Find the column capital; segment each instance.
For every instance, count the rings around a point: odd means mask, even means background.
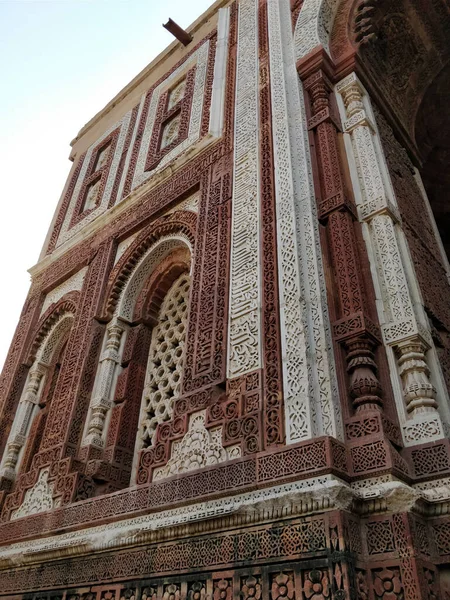
[[[343,131],[346,133],[350,133],[354,130],[359,127],[368,127],[372,132],[376,131],[374,124],[367,114],[367,112],[363,109],[359,109],[361,110],[351,111],[348,119],[344,121],[343,126]]]
[[[387,322],[382,325],[383,336],[386,343],[391,346],[396,346],[401,343],[408,342],[410,341],[408,340],[419,339],[424,346],[426,352],[432,345],[432,340],[431,335],[425,326],[417,322],[418,321],[414,318]]]
[[[342,96],[345,112],[346,119],[343,124],[343,128],[345,132],[349,133],[357,127],[363,126],[367,126],[373,131],[375,131],[375,127],[366,112],[363,100],[364,90],[355,73],[351,74],[338,83],[335,88],[336,92]]]
[[[341,94],[350,91],[348,90],[353,90],[354,93],[358,93],[360,96],[364,95],[364,90],[361,83],[357,77],[356,73],[352,72],[347,76],[336,84],[336,91]]]

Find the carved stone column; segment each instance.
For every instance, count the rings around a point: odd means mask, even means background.
[[[7,443],[4,460],[0,472],[0,476],[10,480],[14,480],[16,476],[16,469],[20,452],[27,440],[27,435],[35,408],[39,401],[39,392],[43,378],[48,368],[44,364],[36,362],[30,370],[27,382],[24,391],[20,400],[11,432]]]
[[[333,101],[332,85],[324,70],[318,69],[303,82],[309,97],[311,115],[308,122],[308,128],[314,136],[320,184],[320,199],[318,203],[318,217],[325,227],[333,265],[334,281],[338,290],[338,320],[333,324],[335,339],[346,349],[347,369],[349,376],[349,394],[355,411],[379,410],[382,406],[381,385],[377,376],[377,368],[373,352],[375,347],[379,342],[378,325],[371,320],[369,316],[360,260],[354,228],[356,208],[345,190],[340,162],[337,136],[340,126]]]
[[[435,398],[436,391],[430,382],[429,378],[430,372],[425,359],[425,352],[429,347],[418,337],[400,342],[396,346],[396,351],[400,372],[403,382],[406,405],[408,413],[417,414],[421,412],[429,412],[433,413],[437,406]]]
[[[124,327],[115,320],[109,324],[107,328],[105,349],[100,358],[98,375],[93,396],[90,405],[90,414],[86,437],[83,442],[83,446],[92,445],[102,449],[104,446],[103,431],[104,431],[105,421],[107,415],[112,406],[112,401],[111,396],[113,381],[117,366],[120,362],[119,350]]]
[[[406,444],[413,444],[443,437],[443,426],[437,409],[436,392],[430,380],[426,354],[432,343],[428,327],[418,319],[407,277],[408,270],[406,258],[403,254],[399,236],[401,225],[394,195],[389,193],[380,147],[376,142],[377,131],[368,111],[369,100],[355,74],[350,74],[335,87],[342,98],[341,112],[344,119],[343,128],[349,137],[347,151],[355,168],[354,184],[358,187],[357,201],[359,219],[364,224],[369,255],[373,260],[373,266],[376,273],[375,284],[380,291],[382,304],[379,313],[385,343],[393,349],[402,385],[404,404],[403,432]],[[432,427],[424,426],[425,421],[432,423]]]

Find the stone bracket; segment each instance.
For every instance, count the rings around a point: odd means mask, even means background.
[[[318,207],[319,219],[323,220],[332,212],[336,210],[348,210],[356,220],[356,209],[354,203],[346,196],[345,192],[341,190],[338,193],[328,197],[321,200]]]
[[[398,210],[388,198],[381,196],[368,201],[362,204],[357,208],[362,221],[370,222],[375,215],[384,214],[390,216],[394,223],[401,223],[401,217]]]
[[[340,343],[342,343],[349,339],[356,337],[359,335],[366,335],[373,339],[378,345],[381,341],[381,333],[377,324],[376,324],[361,311],[348,316],[333,323],[333,330],[335,339]]]

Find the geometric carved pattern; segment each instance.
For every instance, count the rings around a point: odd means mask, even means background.
[[[376,600],[402,600],[404,597],[400,571],[397,567],[392,569],[373,570],[373,584]]]
[[[373,521],[368,523],[366,532],[368,551],[369,555],[382,554],[395,551],[394,531],[390,520],[384,521]]]
[[[100,496],[79,504],[57,509],[43,519],[38,515],[28,518],[26,528],[20,530],[11,523],[0,524],[0,539],[6,542],[26,537],[40,535],[56,528],[60,529],[95,522],[100,518],[116,520],[120,517],[138,511],[161,508],[170,504],[197,499],[201,489],[203,497],[250,487],[267,485],[281,479],[287,480],[300,479],[332,472],[341,477],[345,477],[346,466],[341,463],[334,463],[333,442],[327,437],[320,440],[302,442],[298,446],[229,463],[219,464],[206,470],[183,474],[169,480],[151,483],[150,487],[143,486],[139,488],[124,490],[111,496]],[[338,441],[334,443],[344,447]]]
[[[306,600],[326,600],[331,598],[331,588],[329,574],[327,569],[322,570],[314,569],[305,573],[304,585],[303,589]]]
[[[153,329],[147,371],[147,379],[144,390],[143,403],[139,435],[142,449],[151,445],[154,432],[158,423],[166,421],[172,416],[174,399],[180,395],[186,325],[190,279],[189,275],[183,273],[172,285],[163,301],[158,318],[158,322]]]
[[[185,363],[182,382],[182,388],[185,393],[192,392],[207,385],[215,384],[224,380],[226,365],[229,266],[227,261],[222,260],[224,256],[229,256],[230,208],[231,184],[228,164],[219,163],[217,167],[201,178],[201,198],[191,284],[192,290],[188,331],[195,332],[195,335],[189,335],[186,341]]]
[[[432,526],[434,538],[437,548],[439,555],[450,555],[450,523],[447,519],[443,522],[437,523]]]
[[[411,450],[411,456],[413,461],[415,474],[418,476],[423,476],[446,472],[450,470],[450,455],[448,445],[444,444],[435,443],[435,445],[425,446]]]
[[[234,531],[226,533],[150,545],[144,549],[136,548],[124,550],[120,555],[120,560],[113,554],[107,554],[76,558],[70,558],[54,567],[51,563],[45,563],[37,568],[28,568],[26,577],[21,577],[19,585],[15,569],[0,573],[0,589],[4,592],[45,589],[51,586],[57,587],[79,585],[85,581],[108,581],[113,571],[116,578],[139,578],[155,573],[173,572],[203,568],[221,567],[230,563],[252,561],[255,565],[266,559],[274,559],[288,556],[297,557],[303,554],[325,553],[327,549],[326,521],[322,518],[306,518],[283,525],[257,528],[244,531]],[[258,578],[253,576],[243,578],[241,589],[243,593],[250,592],[249,597],[258,592]],[[309,595],[307,600],[317,600],[322,597],[313,593],[316,576],[313,571],[305,576],[305,589]],[[321,571],[320,590],[327,589],[326,569]],[[164,592],[177,593],[168,589],[169,583]]]
[[[122,152],[126,151],[136,116],[136,109],[127,113],[119,122],[115,124],[79,158],[79,165],[80,169],[75,171],[76,183],[70,186],[62,204],[49,246],[49,252],[67,241],[116,201],[117,189],[123,166],[121,159]]]
[[[201,132],[201,121],[203,105],[205,97],[205,86],[210,83],[207,79],[207,74],[214,67],[214,62],[211,58],[210,45],[215,45],[215,31],[195,47],[147,92],[143,94],[140,104],[137,122],[120,188],[120,197],[125,197],[131,191],[146,181],[154,174],[155,170],[159,170],[199,139]],[[186,76],[186,84],[182,96],[174,95],[173,100],[179,101],[169,107],[169,97],[178,85],[181,77],[189,65],[191,67]],[[166,135],[164,148],[161,143],[164,128]],[[173,82],[174,86],[171,90],[166,88]],[[167,132],[169,127],[171,132],[170,137]]]
[[[163,93],[160,98],[153,128],[145,170],[149,171],[156,167],[163,157],[167,153],[178,145],[187,138],[188,132],[196,69],[194,68],[190,70],[185,78],[174,87],[171,91]]]
[[[381,469],[386,465],[387,453],[383,442],[378,441],[371,443],[365,444],[361,446],[357,446],[351,449],[351,454],[353,463],[353,467],[356,473]]]
[[[277,299],[279,298],[276,252],[277,241],[276,216],[276,205],[273,156],[270,69],[268,49],[267,3],[259,5],[259,76],[260,80],[259,95],[261,194],[262,254],[262,299],[264,369],[264,392],[265,448],[284,442],[284,419],[282,397],[282,378],[280,324],[280,317]]]

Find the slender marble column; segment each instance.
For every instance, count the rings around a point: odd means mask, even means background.
[[[36,361],[30,370],[24,391],[20,400],[10,435],[7,443],[4,460],[0,472],[0,476],[10,480],[14,480],[16,476],[16,469],[19,459],[19,455],[27,440],[27,433],[31,424],[36,405],[39,403],[41,385],[44,377],[47,371],[47,366]]]
[[[102,448],[104,444],[103,434],[104,430],[106,417],[112,406],[111,392],[115,373],[120,362],[119,350],[124,327],[114,320],[107,327],[107,337],[104,351],[101,356],[99,364],[99,372],[94,393],[90,405],[90,414],[86,437],[83,442],[83,446],[92,445]]]

